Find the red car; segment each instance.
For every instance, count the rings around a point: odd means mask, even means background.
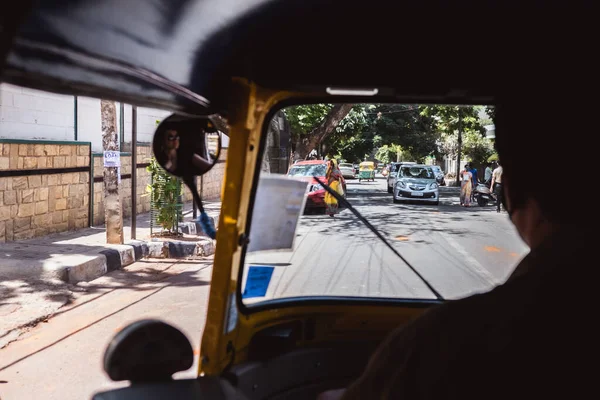
[[[299,177],[306,177],[306,180],[309,181],[309,191],[305,209],[304,211],[320,209],[325,209],[324,197],[326,192],[324,188],[313,178],[314,175],[318,176],[320,180],[325,181],[326,180],[325,176],[327,168],[327,161],[323,160],[311,160],[309,161],[300,161],[292,165],[288,173],[288,176]],[[346,182],[342,176],[341,181],[344,193],[344,199],[346,196]]]

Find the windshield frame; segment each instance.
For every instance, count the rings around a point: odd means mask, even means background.
[[[243,286],[242,286],[248,243],[244,242],[241,251],[235,291],[235,299],[239,313],[243,315],[249,315],[273,309],[289,308],[305,306],[372,306],[420,308],[426,308],[445,303],[449,299],[421,298],[356,297],[348,296],[328,296],[324,295],[295,297],[285,297],[269,299],[254,303],[244,303],[242,299]],[[268,111],[263,120],[259,145],[257,147],[258,154],[255,165],[254,174],[246,218],[246,233],[241,236],[247,237],[252,227],[253,209],[261,173],[262,158],[266,147],[269,125],[276,113],[288,107],[300,105],[328,103],[331,98],[316,97],[308,100],[296,97],[291,97],[277,103]],[[358,98],[344,96],[339,102],[370,103]],[[371,102],[394,104],[401,104],[404,102],[397,99],[391,100],[381,98]]]

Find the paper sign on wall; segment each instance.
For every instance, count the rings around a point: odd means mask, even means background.
[[[120,159],[120,152],[118,151],[104,151],[103,154],[104,167],[119,167],[121,166]]]

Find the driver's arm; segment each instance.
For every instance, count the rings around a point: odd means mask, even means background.
[[[206,171],[210,169],[212,165],[212,163],[211,163],[196,153],[194,153],[193,159],[193,163],[195,166],[203,171]]]

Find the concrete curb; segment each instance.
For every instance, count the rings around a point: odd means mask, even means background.
[[[62,281],[73,284],[84,281],[91,281],[109,272],[120,269],[144,258],[163,258],[178,259],[194,257],[205,257],[215,254],[215,241],[209,238],[202,238],[194,242],[178,241],[161,241],[157,239],[150,241],[132,241],[123,245],[117,245],[100,251],[97,256],[77,257],[69,263],[69,256],[65,256],[59,268],[47,272],[46,277],[51,278],[56,278]]]
[[[203,230],[201,226],[198,222],[193,221],[191,222],[184,222],[179,224],[179,232],[186,234],[202,236],[207,237],[206,233]],[[209,216],[210,220],[211,218],[213,223],[214,227],[218,226],[218,222],[219,218],[218,216]]]

